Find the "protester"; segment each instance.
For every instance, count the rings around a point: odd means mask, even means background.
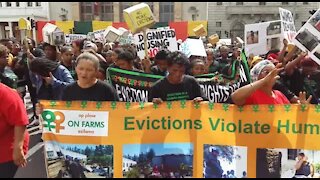
[[[20,167],[25,167],[27,163],[26,156],[28,150],[29,140],[29,135],[26,126],[29,122],[28,118],[24,104],[19,96],[15,91],[1,83],[0,84],[0,108],[1,106],[0,115],[1,119],[0,124],[0,171],[0,178],[13,178],[19,166]]]
[[[132,71],[138,72],[142,72],[141,70],[137,69],[134,65],[135,56],[134,53],[136,53],[131,51],[128,49],[123,49],[123,51],[119,54],[118,55],[117,59],[115,63],[116,66],[122,69]]]
[[[35,58],[30,64],[30,72],[31,70],[32,74],[30,77],[32,82],[36,88],[37,95],[38,99],[55,100],[60,100],[65,87],[67,85],[73,82],[74,81],[69,71],[63,66],[58,63],[58,62],[50,60],[46,58]]]
[[[189,65],[188,58],[182,53],[178,51],[169,54],[168,59],[168,70],[169,74],[164,78],[157,81],[151,88],[149,99],[149,101],[158,104],[164,101],[187,100],[192,100],[195,102],[199,102],[203,100],[202,92],[199,84],[193,76],[186,75],[186,69]]]
[[[17,87],[17,82],[18,78],[11,69],[12,68],[8,67],[9,55],[9,51],[7,47],[1,44],[0,45],[0,82],[1,82],[6,85],[12,88],[16,89]]]
[[[275,66],[268,60],[263,60],[255,65],[250,72],[253,82],[236,90],[236,91],[232,93],[231,97],[233,101],[236,105],[261,104],[290,104],[289,100],[278,90],[273,90],[273,87],[277,79],[279,79],[278,73],[284,68],[280,68],[282,64],[281,63]],[[302,103],[309,103],[311,99],[311,95],[306,101],[305,97],[305,93],[300,93],[299,98]]]
[[[200,59],[198,59],[194,60],[191,64],[191,73],[189,73],[193,76],[196,76],[205,74],[205,65],[204,61]]]
[[[74,60],[81,54],[84,46],[85,39],[80,39],[82,40],[76,40],[72,42],[72,51],[74,56],[73,57]]]
[[[97,74],[99,70],[99,61],[95,55],[88,53],[83,53],[77,58],[76,65],[76,72],[79,79],[75,82],[74,82],[66,87],[63,93],[62,100],[67,101],[83,100],[92,101],[118,101],[118,97],[116,92],[114,88],[109,84],[97,79]]]
[[[158,51],[154,58],[154,64],[155,65],[151,66],[151,74],[165,76],[167,75],[167,66],[168,68],[167,58],[170,53],[170,51],[169,51],[165,49]]]
[[[62,65],[68,69],[73,78],[73,79],[77,79],[75,71],[75,67],[74,62],[72,59],[73,55],[72,51],[72,47],[68,46],[63,46],[61,49],[61,56],[60,61],[61,65]]]

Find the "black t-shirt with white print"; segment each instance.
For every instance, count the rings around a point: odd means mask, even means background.
[[[164,101],[188,100],[192,100],[197,97],[203,97],[201,89],[199,84],[195,78],[191,76],[187,75],[184,75],[183,80],[180,84],[171,84],[166,77],[162,79],[157,81],[152,87],[149,96],[149,102],[152,102],[153,97],[154,98],[160,98]]]

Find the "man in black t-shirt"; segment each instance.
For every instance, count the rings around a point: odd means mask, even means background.
[[[186,73],[186,69],[189,64],[188,58],[184,54],[180,52],[176,51],[168,55],[168,70],[169,74],[164,78],[158,81],[152,86],[151,91],[149,95],[149,101],[151,101],[158,104],[164,101],[187,100],[193,100],[197,102],[203,101],[202,92],[200,86],[194,77],[184,74]]]

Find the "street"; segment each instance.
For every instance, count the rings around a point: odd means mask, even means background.
[[[45,169],[44,148],[43,144],[44,145],[41,139],[41,135],[42,135],[41,131],[38,126],[32,126],[27,128],[30,136],[29,150],[27,156],[27,166],[24,168],[19,168],[15,176],[15,178],[47,178],[46,167]],[[25,96],[26,108],[30,119],[33,114],[32,113],[32,104],[30,98],[29,93]]]

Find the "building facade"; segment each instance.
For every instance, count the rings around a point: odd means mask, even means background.
[[[222,38],[230,38],[234,41],[236,37],[244,38],[244,30],[245,24],[249,24],[276,20],[280,20],[279,7],[290,10],[293,14],[295,21],[296,30],[299,30],[302,25],[306,22],[311,15],[308,10],[318,9],[318,2],[208,2],[208,34],[210,35],[216,33]]]
[[[74,21],[78,21],[80,20],[79,11],[79,2],[49,2],[49,18],[50,20],[65,21],[70,21],[70,20]]]
[[[25,18],[29,17],[36,20],[46,20],[50,19],[49,10],[49,3],[47,2],[0,2],[0,39],[2,38],[6,38],[15,37],[20,40],[20,32],[18,28],[18,23],[19,19],[23,17]]]

